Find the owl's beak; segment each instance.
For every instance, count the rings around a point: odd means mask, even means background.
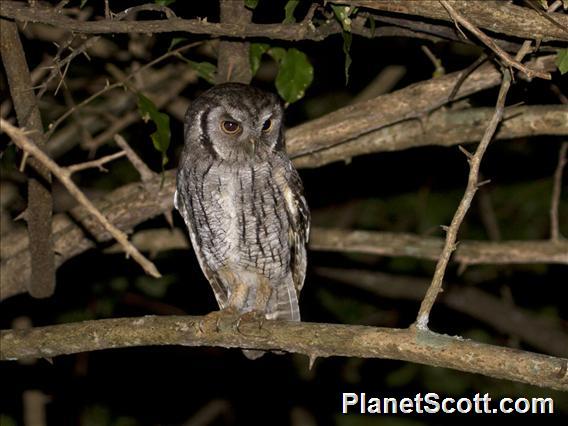
[[[249,141],[251,144],[251,153],[254,158],[256,151],[257,142],[254,138],[250,138]]]

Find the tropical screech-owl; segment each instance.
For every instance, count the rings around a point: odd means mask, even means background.
[[[245,84],[227,83],[213,87],[194,100],[186,112],[184,134],[185,144],[177,173],[177,189],[174,202],[188,228],[192,244],[201,267],[213,290],[219,307],[242,313],[255,311],[270,319],[300,321],[298,298],[304,282],[306,267],[306,243],[309,236],[310,218],[300,178],[285,152],[282,104],[277,96]],[[262,352],[244,351],[249,358],[257,358]]]

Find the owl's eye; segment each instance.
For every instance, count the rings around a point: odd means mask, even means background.
[[[229,134],[233,134],[237,133],[240,129],[240,124],[236,122],[227,120],[221,122],[221,128],[225,133]]]
[[[270,132],[271,128],[272,130],[273,123],[271,119],[267,119],[263,124],[262,131],[266,133]]]

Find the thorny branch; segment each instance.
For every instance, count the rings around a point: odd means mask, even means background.
[[[33,357],[52,357],[60,355],[111,348],[158,345],[213,346],[228,348],[248,348],[284,351],[308,355],[312,359],[319,357],[342,356],[404,360],[417,363],[454,369],[561,390],[568,390],[567,359],[537,354],[529,352],[479,343],[461,338],[438,334],[427,330],[382,328],[362,326],[275,321],[266,320],[261,327],[254,321],[243,321],[236,327],[239,317],[226,315],[220,323],[218,317],[166,316],[155,317],[107,319],[33,328],[19,331],[2,330],[0,336],[0,359],[11,360]]]
[[[161,276],[154,264],[143,256],[128,240],[127,235],[113,225],[95,206],[73,182],[70,177],[70,171],[60,167],[44,153],[32,142],[28,138],[22,130],[15,127],[5,120],[0,117],[0,123],[2,128],[20,148],[37,159],[45,167],[59,179],[73,197],[91,213],[104,227],[124,248],[127,254],[133,257],[134,260],[141,265],[144,270],[150,275],[157,278]]]
[[[444,0],[439,0],[440,2],[448,12],[455,22],[462,25],[475,35],[500,58],[507,65],[525,73],[529,78],[534,76],[549,80],[551,79],[550,73],[547,73],[527,67],[520,62],[512,58],[489,37],[482,32],[473,24],[454,9],[448,1]]]
[[[484,135],[473,155],[467,154],[470,167],[467,187],[463,197],[455,213],[450,225],[446,230],[446,239],[444,247],[437,263],[432,282],[424,298],[419,311],[416,322],[416,327],[422,330],[427,330],[430,312],[438,294],[442,289],[443,280],[446,268],[452,254],[455,250],[458,231],[479,186],[478,177],[481,160],[489,144],[492,139],[497,127],[503,116],[505,101],[511,82],[511,74],[509,70],[503,70],[503,77],[494,114],[487,127]]]
[[[30,294],[34,297],[43,298],[51,296],[55,289],[55,265],[52,235],[52,212],[51,177],[49,172],[42,164],[31,160],[31,168],[28,172],[28,203],[25,217],[27,224],[30,242],[30,251],[32,259],[31,270],[31,276],[27,283]],[[36,98],[32,88],[31,77],[17,28],[15,23],[0,18],[0,41],[2,58],[14,107],[18,120],[19,125],[35,131],[33,137],[36,144],[41,147],[45,146],[46,137],[43,132],[43,124]],[[27,153],[23,155],[22,165],[26,162]]]

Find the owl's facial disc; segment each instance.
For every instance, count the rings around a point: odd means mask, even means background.
[[[271,152],[275,147],[280,137],[279,130],[282,117],[281,106],[272,104],[263,108],[245,108],[240,105],[232,105],[228,103],[220,103],[209,111],[207,115],[207,123],[209,138],[216,153],[223,159],[237,161],[241,160],[245,161],[253,159],[260,160],[264,157],[263,153]]]

